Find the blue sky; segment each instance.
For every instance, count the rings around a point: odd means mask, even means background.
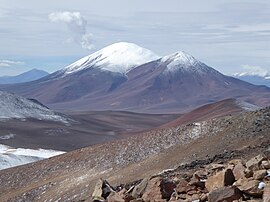
[[[149,49],[161,56],[182,50],[189,53],[198,59],[226,74],[249,71],[250,73],[269,74],[270,70],[270,0],[203,0],[191,0],[187,1],[179,0],[116,0],[112,1],[104,0],[49,0],[45,1],[27,0],[0,0],[0,75],[15,75],[34,68],[42,69],[52,72],[64,67],[80,58],[115,42],[124,41],[132,42]]]

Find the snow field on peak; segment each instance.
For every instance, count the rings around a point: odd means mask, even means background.
[[[63,69],[64,75],[74,73],[85,69],[94,67],[99,69],[108,71],[113,72],[125,74],[133,68],[146,63],[152,61],[159,59],[160,57],[156,55],[151,51],[132,43],[123,42],[119,42],[106,47],[94,53],[79,60]]]
[[[189,69],[187,68],[196,66],[200,65],[203,65],[203,63],[195,59],[193,56],[182,51],[180,51],[173,54],[166,56],[165,55],[162,59],[161,57],[161,62],[165,63],[167,66],[167,67],[166,71],[173,72],[174,72],[182,68]],[[196,68],[199,70],[201,69]],[[202,68],[201,70],[203,70]]]

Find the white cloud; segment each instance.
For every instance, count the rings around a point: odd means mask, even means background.
[[[50,21],[56,23],[60,23],[62,22],[66,24],[68,28],[72,35],[72,39],[67,40],[72,41],[77,43],[80,44],[83,49],[86,49],[91,50],[94,48],[93,41],[93,35],[87,31],[87,26],[86,28],[87,23],[86,19],[82,16],[80,12],[73,12],[66,11],[62,12],[58,12],[50,13],[48,17]]]
[[[16,65],[21,65],[25,63],[20,61],[5,60],[0,60],[0,67],[8,67]]]
[[[89,34],[84,34],[82,37],[81,44],[82,48],[90,50],[94,49],[93,40],[92,41],[93,37],[93,36],[90,32]]]
[[[265,69],[265,68],[258,66],[242,65],[243,72],[240,73],[236,73],[233,75],[238,76],[256,76],[267,77],[269,74],[268,70]]]

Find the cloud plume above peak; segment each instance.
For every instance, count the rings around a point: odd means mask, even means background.
[[[73,12],[65,11],[63,12],[54,12],[49,14],[48,17],[51,22],[58,23],[65,23],[67,26],[72,36],[71,35],[72,38],[68,41],[72,41],[78,44],[80,44],[83,49],[91,50],[94,48],[93,41],[93,35],[87,31],[87,20],[82,16],[80,12]]]

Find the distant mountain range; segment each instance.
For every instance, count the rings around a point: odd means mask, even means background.
[[[264,85],[270,87],[270,75],[265,76],[251,75],[245,75],[237,74],[235,75],[234,76],[234,77],[247,82],[257,85]]]
[[[19,84],[0,86],[0,89],[17,93],[24,96],[36,99],[49,106],[55,109],[76,110],[121,110],[151,113],[171,113],[189,111],[199,106],[228,98],[236,98],[256,105],[265,106],[270,104],[270,88],[263,86],[256,86],[232,77],[226,76],[196,59],[187,53],[180,51],[170,55],[161,58],[149,50],[143,48],[131,43],[121,42],[104,48],[70,65],[65,68],[38,80],[18,85]]]
[[[16,76],[1,76],[0,79],[0,84],[7,84],[20,83],[27,82],[39,79],[43,77],[48,75],[49,73],[45,71],[36,69],[32,69],[32,70],[25,72]]]

